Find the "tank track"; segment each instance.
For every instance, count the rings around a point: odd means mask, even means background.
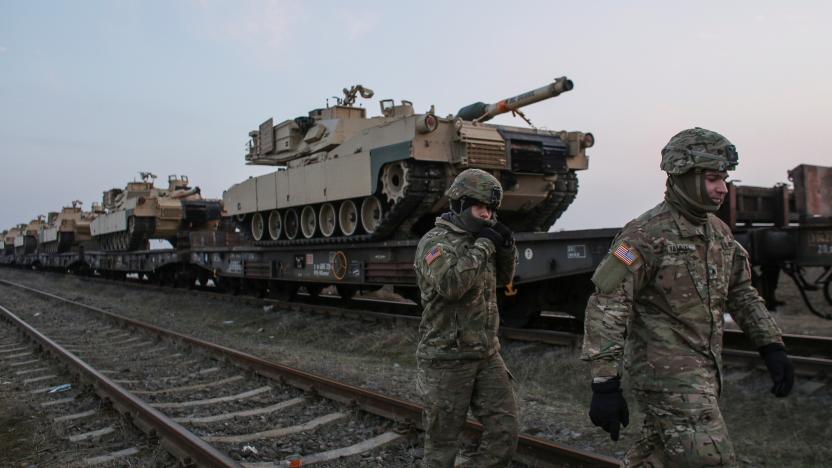
[[[408,167],[407,190],[403,199],[394,205],[386,214],[381,225],[373,234],[373,240],[381,239],[393,234],[393,238],[407,238],[415,236],[410,230],[413,226],[423,215],[427,214],[444,193],[445,187],[444,169],[442,165],[409,160],[407,163]]]
[[[501,218],[514,232],[546,232],[568,208],[574,200],[578,191],[578,180],[577,175],[573,169],[558,173],[555,188],[548,196],[544,202],[527,212]]]
[[[40,244],[39,250],[44,253],[61,253],[69,251],[72,245],[74,238],[74,232],[58,232],[58,240]]]
[[[134,227],[132,231],[127,230],[103,235],[98,237],[98,247],[103,250],[110,251],[122,251],[145,250],[147,247],[147,243],[155,229],[155,219],[148,217],[133,217]]]
[[[535,209],[529,219],[532,221],[538,220],[529,230],[536,231],[548,231],[551,226],[557,221],[568,208],[576,198],[578,191],[578,180],[576,172],[568,169],[566,172],[558,175],[558,179],[555,183],[556,187],[554,191],[548,196],[546,201]]]
[[[316,237],[308,239],[254,241],[256,246],[283,246],[355,243],[381,240],[389,237],[400,238],[412,238],[411,228],[423,215],[428,214],[433,206],[444,195],[445,185],[444,168],[441,164],[418,161],[408,160],[407,182],[404,197],[386,210],[379,226],[372,234],[362,234],[350,236]]]

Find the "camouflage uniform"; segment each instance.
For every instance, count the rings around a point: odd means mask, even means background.
[[[590,361],[594,381],[598,382],[621,375],[621,362],[627,340],[627,368],[641,408],[646,415],[641,438],[628,453],[625,462],[628,466],[734,466],[736,460],[717,402],[722,380],[722,337],[725,312],[729,312],[735,321],[758,347],[773,343],[782,343],[780,331],[751,282],[751,273],[747,252],[734,239],[727,225],[709,212],[703,225],[692,222],[666,200],[626,225],[613,242],[611,252],[598,267],[593,277],[597,290],[590,298],[586,309],[583,359]]]
[[[516,447],[518,430],[516,398],[509,373],[499,353],[500,346],[498,338],[499,314],[496,296],[497,287],[509,282],[515,273],[516,249],[496,249],[493,242],[458,226],[450,216],[437,218],[435,227],[422,238],[416,250],[414,267],[417,275],[423,309],[417,353],[418,365],[417,387],[424,398],[425,467],[452,467],[459,447],[459,437],[470,407],[473,414],[485,427],[478,451],[471,462],[473,467],[507,466]]]

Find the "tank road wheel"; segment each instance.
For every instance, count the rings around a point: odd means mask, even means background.
[[[277,210],[272,210],[269,215],[268,222],[268,227],[269,235],[272,240],[277,240],[280,238],[282,231],[282,218],[280,214]]]
[[[258,212],[253,215],[251,219],[251,229],[252,235],[255,241],[259,241],[263,239],[265,231],[265,225],[262,214]]]
[[[317,227],[317,216],[314,208],[310,206],[305,206],[301,212],[300,221],[301,229],[302,233],[305,238],[312,238],[315,234]]]
[[[286,236],[289,240],[293,240],[297,237],[299,230],[300,225],[297,211],[293,208],[286,211],[284,219]]]
[[[325,203],[320,208],[318,217],[320,225],[320,231],[324,237],[331,237],[334,233],[336,229],[336,211],[334,207],[331,203]]]
[[[340,204],[338,215],[338,224],[342,232],[346,236],[352,236],[356,231],[358,224],[358,211],[354,202],[350,200],[345,200]]]
[[[383,209],[380,200],[374,196],[370,196],[363,200],[361,208],[361,225],[368,234],[372,234],[380,226],[383,213]]]
[[[408,175],[409,169],[405,161],[398,161],[384,166],[381,176],[382,188],[382,192],[386,197],[390,204],[394,204],[405,197],[405,193],[408,183]]]

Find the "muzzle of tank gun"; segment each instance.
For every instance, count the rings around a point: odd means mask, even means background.
[[[467,121],[473,121],[484,122],[489,120],[495,116],[508,112],[513,111],[537,102],[557,96],[564,92],[569,91],[574,87],[573,82],[565,77],[560,77],[550,84],[500,101],[492,104],[488,104],[481,102],[477,102],[464,107],[459,110],[456,117]]]

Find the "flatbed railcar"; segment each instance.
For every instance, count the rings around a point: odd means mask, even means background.
[[[390,286],[403,297],[419,303],[413,262],[417,239],[362,242],[324,242],[312,239],[289,245],[251,241],[234,232],[203,231],[187,233],[187,242],[178,242],[179,249],[115,252],[98,250],[93,243],[81,243],[66,253],[22,253],[7,248],[0,253],[0,264],[121,278],[131,274],[160,284],[178,286],[211,284],[223,291],[290,298],[303,288],[309,296],[315,296],[325,287],[334,285],[340,297],[348,299],[358,292]],[[809,311],[826,318],[832,317],[832,168],[802,165],[788,172],[795,188],[779,184],[771,188],[730,185],[728,199],[719,215],[732,229],[738,241],[748,250],[754,269],[755,284],[771,309],[777,308],[776,290],[780,273],[784,272],[794,280]],[[619,228],[520,234],[516,235],[519,258],[514,282],[497,291],[504,323],[515,326],[529,325],[543,310],[565,312],[581,320],[587,299],[592,291],[591,274],[604,256]],[[820,290],[827,304],[811,301],[806,293]],[[812,267],[817,277],[807,280],[808,267]]]
[[[212,284],[225,291],[290,298],[302,287],[313,297],[326,286],[335,286],[341,298],[350,298],[359,291],[373,290],[388,285],[403,297],[418,303],[418,292],[413,264],[417,240],[396,240],[379,242],[277,247],[244,245],[234,233],[204,232],[191,234],[190,249],[171,249],[124,252],[90,251],[80,248],[64,253],[39,253],[16,258],[4,257],[1,262],[30,268],[93,274],[115,279],[134,274],[146,280],[168,285]],[[524,325],[534,319],[541,310],[557,310],[580,316],[591,288],[590,276],[607,251],[618,229],[595,229],[546,233],[524,233],[516,235],[519,258],[516,275],[511,285],[501,288],[499,294],[506,323]]]

